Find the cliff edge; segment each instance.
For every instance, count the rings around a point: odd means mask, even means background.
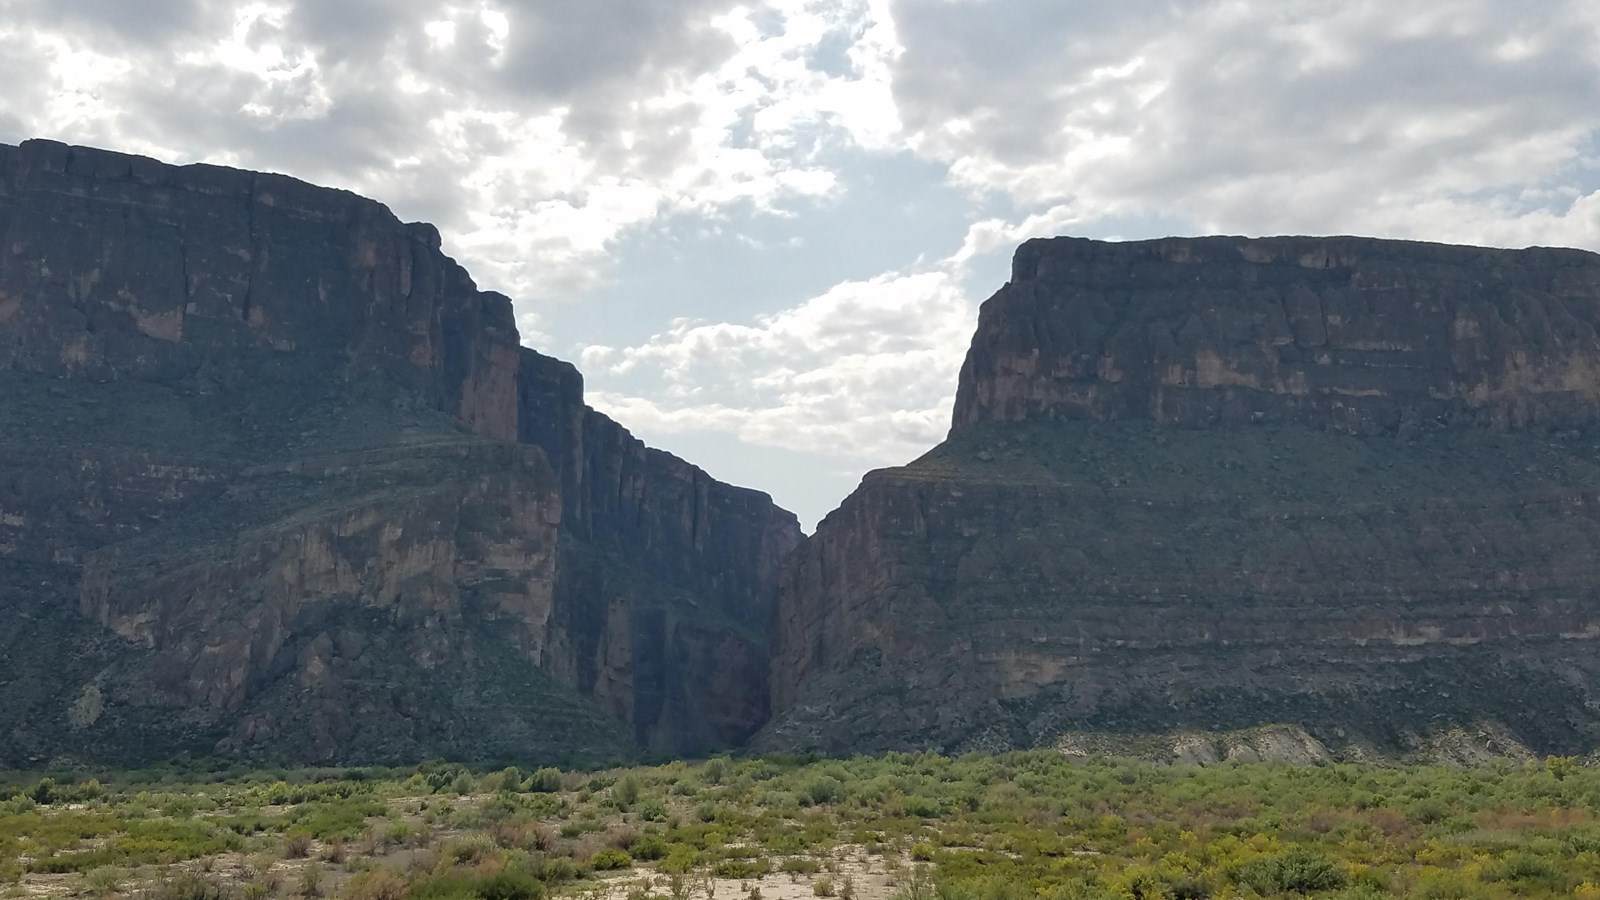
[[[1117,243],[1065,238],[1030,241],[1017,251],[1012,280],[985,304],[961,377],[950,439],[911,465],[872,473],[799,550],[781,580],[772,682],[775,719],[757,740],[758,747],[863,751],[898,748],[972,749],[1081,743],[1081,735],[1216,732],[1289,724],[1345,754],[1404,752],[1451,728],[1510,734],[1540,751],[1588,751],[1600,737],[1594,640],[1600,632],[1600,256],[1575,250],[1498,250],[1366,239],[1217,237]]]
[[[622,759],[644,748],[682,754],[738,744],[767,718],[766,650],[777,562],[801,537],[796,520],[760,493],[724,485],[673,456],[650,449],[582,402],[582,382],[568,366],[520,346],[508,298],[478,289],[428,225],[400,223],[381,203],[278,176],[201,165],[180,167],[105,151],[34,141],[0,148],[0,455],[0,617],[11,624],[0,638],[0,763],[22,766],[59,758],[130,764],[181,754],[225,753],[294,763],[414,760],[434,756],[480,759]]]

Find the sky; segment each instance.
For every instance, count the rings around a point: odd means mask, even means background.
[[[1016,244],[1042,234],[1132,240],[1176,234],[1358,234],[1502,246],[1600,246],[1600,3],[1586,0],[469,0],[0,0],[0,143],[42,137],[156,156],[274,171],[376,197],[406,220],[432,221],[481,286],[513,296],[525,344],[578,363],[591,402],[653,445],[673,451],[723,479],[769,492],[809,528],[874,468],[906,463],[942,440],[978,304],[1004,283]]]

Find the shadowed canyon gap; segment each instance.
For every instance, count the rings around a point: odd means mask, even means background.
[[[1491,730],[1540,749],[1589,749],[1596,741],[1600,464],[1600,257],[1571,250],[1504,251],[1348,238],[1208,238],[1113,244],[1062,238],[1023,245],[1010,283],[986,304],[961,379],[950,439],[907,467],[876,472],[809,538],[763,494],[721,484],[586,407],[574,367],[520,346],[507,298],[477,290],[428,225],[403,225],[378,203],[284,178],[31,141],[0,153],[0,663],[0,762],[15,765],[68,757],[124,762],[215,752],[304,762],[625,757],[642,749],[679,754],[737,747],[854,751],[1039,746],[1098,732],[1215,731],[1286,722],[1324,745],[1389,753],[1456,726]]]

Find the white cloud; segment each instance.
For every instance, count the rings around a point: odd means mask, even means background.
[[[514,296],[528,341],[578,347],[598,402],[646,436],[718,430],[744,442],[876,464],[900,462],[940,438],[977,298],[998,286],[973,279],[1025,238],[1063,232],[1151,237],[1155,228],[1244,233],[1360,233],[1474,243],[1600,245],[1600,6],[1586,0],[1345,0],[942,0],[451,0],[443,4],[411,0],[0,1],[0,134],[85,141],[185,161],[197,159],[276,170],[380,197],[408,217],[432,219],[481,282]],[[836,286],[815,296],[774,283],[754,308],[720,297],[587,334],[563,331],[559,303],[625,294],[649,297],[656,285],[613,264],[625,251],[663,234],[688,269],[724,263],[694,256],[696,234],[724,235],[751,260],[803,259]],[[867,236],[847,259],[807,217],[845,204],[891,167],[915,162],[940,173],[970,201],[969,220],[952,225],[942,262],[874,255],[873,220],[850,231]],[[740,233],[752,220],[786,226],[759,235]]]
[[[591,395],[591,402],[644,432],[727,431],[748,443],[869,461],[904,460],[940,441],[948,425],[956,373],[976,314],[950,261],[925,271],[887,274],[865,281],[845,282],[794,307],[744,324],[680,321],[642,345],[620,349],[596,346],[584,351],[583,360],[598,376],[642,375],[666,388],[649,398],[604,390]]]
[[[954,180],[979,195],[998,191],[1026,210],[1070,204],[1080,221],[1143,215],[1188,220],[1201,231],[1359,233],[1484,242],[1508,235],[1555,243],[1593,242],[1583,211],[1559,192],[1527,192],[1587,180],[1586,196],[1596,187],[1593,168],[1581,171],[1583,150],[1600,128],[1600,37],[1592,4],[1546,0],[1520,6],[1477,0],[1443,6],[1423,0],[1360,0],[1332,5],[1314,1],[1060,5],[1019,1],[950,7],[903,1],[895,6],[908,47],[895,71],[898,100],[918,151],[949,166]],[[993,52],[999,32],[1016,35],[1009,52]]]
[[[324,4],[319,0],[237,3],[220,0],[163,0],[171,36],[115,4],[93,4],[65,17],[43,0],[7,0],[0,7],[48,75],[38,91],[0,95],[0,111],[20,133],[103,144],[180,161],[197,159],[281,171],[386,199],[406,214],[433,219],[479,277],[529,307],[573,297],[606,276],[609,249],[632,232],[682,216],[716,219],[736,209],[791,216],[795,204],[827,199],[841,189],[839,175],[815,159],[824,141],[883,140],[893,124],[882,25],[871,27],[866,0],[783,0],[756,8],[725,0],[607,0],[560,7],[520,0]],[[822,74],[806,64],[819,45],[843,35],[856,66],[849,71]]]

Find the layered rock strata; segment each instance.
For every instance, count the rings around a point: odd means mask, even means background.
[[[800,537],[796,521],[761,494],[724,485],[678,459],[646,447],[582,402],[582,382],[568,366],[520,347],[508,298],[478,290],[428,225],[403,225],[379,203],[285,178],[206,166],[177,167],[103,151],[33,141],[0,152],[0,482],[0,615],[10,624],[0,654],[0,764],[32,763],[58,756],[125,762],[219,752],[306,762],[405,760],[437,755],[477,759],[620,758],[644,748],[687,753],[741,742],[766,718],[765,651],[777,561]]]
[[[772,680],[775,716],[757,746],[840,750],[928,747],[946,750],[1052,744],[1076,734],[1223,731],[1286,723],[1348,753],[1403,751],[1444,730],[1482,727],[1542,750],[1587,751],[1600,739],[1600,656],[1600,337],[1600,256],[1571,250],[1508,251],[1350,238],[1197,238],[1116,244],[1064,238],[1029,242],[1017,252],[1012,281],[985,304],[961,377],[950,439],[910,466],[873,473],[799,550],[781,585]]]

